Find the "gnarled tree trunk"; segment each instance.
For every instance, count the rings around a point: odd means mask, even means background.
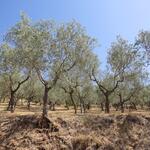
[[[13,90],[13,86],[12,82],[13,84],[11,76],[9,77],[11,85],[10,83],[10,99],[7,109],[9,111],[14,112],[15,107],[16,105],[15,98],[15,94],[19,89],[21,85],[27,81],[30,77],[29,74],[25,79],[20,82],[18,82],[18,84],[16,88],[14,89]]]
[[[70,96],[74,109],[76,115],[77,111],[77,107],[75,102],[74,101],[72,93],[73,94],[71,91]]]
[[[13,91],[11,91],[10,98],[7,109],[7,111],[11,111],[13,113],[14,112],[15,104],[15,95],[14,97],[15,92]]]
[[[100,103],[101,109],[101,111],[104,111],[104,106],[103,102]]]
[[[49,87],[48,89],[47,85],[45,85],[44,88],[43,102],[43,110],[42,115],[43,117],[47,117],[48,115],[48,97]]]
[[[119,94],[120,105],[121,113],[124,113],[124,103],[122,97],[122,96],[123,95]]]
[[[105,95],[105,112],[108,113],[110,112],[110,106],[109,99],[108,95]]]

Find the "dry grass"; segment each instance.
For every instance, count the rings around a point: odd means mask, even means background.
[[[135,150],[149,149],[150,145],[150,112],[142,110],[140,110],[137,112],[130,112],[126,111],[123,115],[119,112],[112,110],[110,115],[105,114],[98,109],[100,108],[94,108],[84,115],[79,113],[75,116],[73,109],[67,110],[62,107],[58,107],[56,111],[49,111],[49,117],[51,121],[59,130],[58,132],[53,132],[48,129],[41,129],[35,126],[36,118],[38,118],[40,114],[40,106],[36,105],[32,105],[31,112],[28,111],[25,106],[23,107],[17,106],[15,113],[12,114],[3,110],[7,107],[5,103],[0,109],[0,150],[61,150],[59,149],[68,150],[95,150],[99,149],[112,150],[128,150],[137,149]]]

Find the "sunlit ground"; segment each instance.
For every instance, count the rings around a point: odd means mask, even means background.
[[[60,117],[65,118],[73,116],[79,116],[96,115],[104,116],[111,115],[118,115],[122,113],[119,111],[114,110],[116,109],[111,108],[110,114],[107,114],[103,111],[101,111],[101,108],[97,106],[92,106],[91,109],[86,112],[81,114],[80,109],[79,107],[78,110],[77,114],[74,114],[73,106],[72,108],[71,106],[69,110],[68,110],[63,106],[56,106],[56,110],[54,111],[50,111],[49,109],[49,117]],[[5,115],[7,114],[8,116],[23,115],[40,115],[42,111],[42,104],[41,106],[38,104],[31,104],[31,106],[30,110],[28,110],[26,104],[22,105],[17,105],[14,113],[7,111],[6,110],[8,104],[6,103],[0,103],[0,115]],[[136,113],[136,114],[138,113],[146,115],[150,115],[150,111],[148,111],[145,107],[143,110],[139,108],[138,109],[138,110],[129,111],[127,108],[123,114]]]

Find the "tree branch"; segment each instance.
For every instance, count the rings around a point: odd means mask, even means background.
[[[40,72],[41,71],[36,68],[35,69],[36,71],[39,79],[43,85],[46,85],[47,84],[46,79],[45,81],[41,74]]]
[[[124,81],[124,77],[122,77],[122,79],[117,81],[113,89],[108,91],[110,92],[108,93],[112,93],[118,88],[119,84],[120,83]]]
[[[100,83],[97,79],[94,73],[94,69],[92,69],[92,75],[94,79],[92,79],[91,75],[90,78],[92,81],[96,82],[96,83],[103,94],[107,94],[105,93],[109,91],[101,84]]]
[[[30,77],[28,74],[27,79],[26,77],[23,81],[19,82],[18,81],[18,85],[15,90],[13,90],[14,93],[17,92],[17,91],[23,83],[27,81]]]

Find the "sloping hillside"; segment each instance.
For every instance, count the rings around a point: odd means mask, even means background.
[[[102,116],[98,115],[94,116],[95,115],[77,116],[64,118],[57,117],[51,118],[51,125],[52,125],[50,129],[40,129],[37,124],[37,120],[41,117],[32,115],[16,116],[8,116],[0,118],[0,150],[48,150],[52,150],[56,149],[57,150],[61,149],[66,150],[95,150],[99,149],[112,150],[127,150],[134,149],[138,150],[145,149],[150,149],[150,116],[141,114],[127,114],[123,115],[106,115]]]

